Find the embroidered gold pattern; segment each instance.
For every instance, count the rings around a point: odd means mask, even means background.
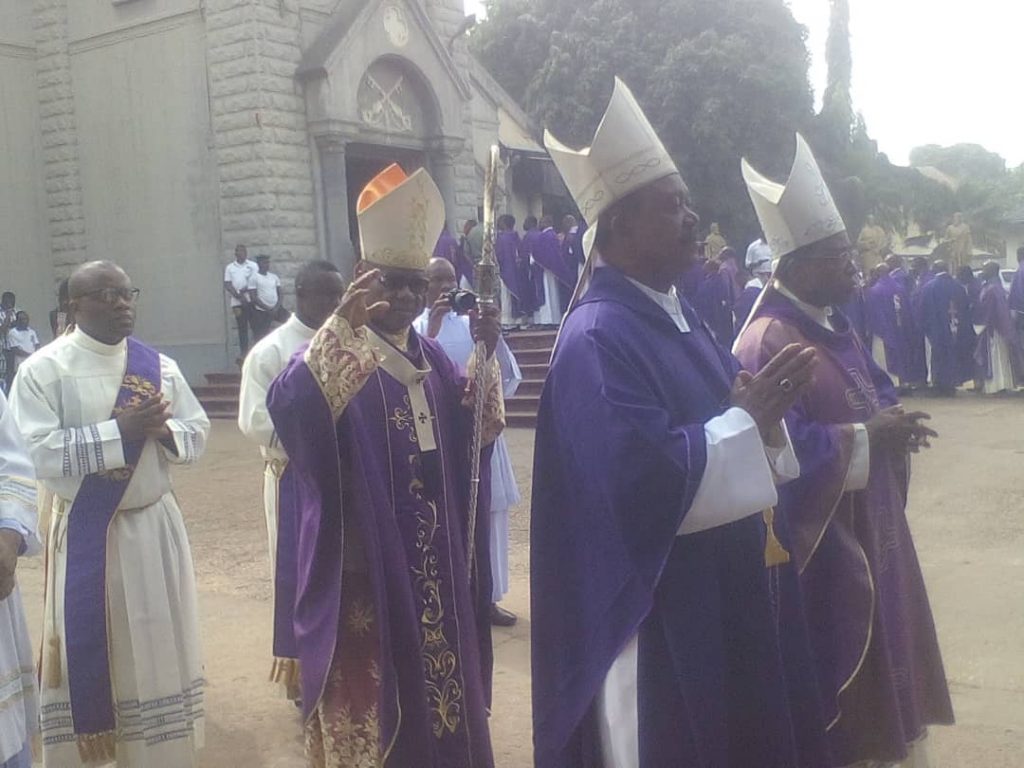
[[[333,313],[328,320],[316,333],[305,354],[305,361],[328,403],[333,415],[337,419],[345,408],[379,366],[380,362],[379,355],[368,345],[365,328],[353,330],[347,320]]]
[[[357,602],[351,607],[351,612],[346,619],[346,627],[354,634],[361,637],[369,633],[374,623],[374,612],[373,607],[361,602]]]
[[[431,712],[433,733],[439,740],[446,732],[454,734],[461,723],[463,692],[458,673],[458,658],[447,639],[444,628],[445,611],[441,596],[442,584],[438,554],[433,542],[439,528],[436,502],[425,500],[422,494],[423,485],[419,477],[419,455],[410,457],[412,476],[409,492],[421,501],[430,514],[426,516],[417,513],[417,536],[416,547],[420,554],[420,564],[412,570],[421,593],[422,607],[421,617],[422,651],[428,700]]]
[[[137,406],[146,400],[157,395],[158,391],[156,385],[152,382],[135,374],[126,374],[120,386],[132,393],[124,404],[115,406],[111,415],[115,418],[129,408]],[[127,466],[114,469],[101,471],[96,474],[100,477],[115,482],[121,482],[130,480],[135,469]]]
[[[354,718],[349,707],[343,706],[328,728],[318,727],[307,729],[307,755],[314,768],[381,768],[383,764],[379,743],[380,725],[377,707],[372,705],[362,719]]]
[[[489,362],[491,369],[488,379],[488,385],[483,413],[482,445],[487,445],[495,441],[505,428],[505,406],[501,378],[500,366],[496,356],[492,356]],[[473,380],[475,373],[476,361],[475,354],[467,366],[469,379]],[[468,405],[472,410],[472,401]]]

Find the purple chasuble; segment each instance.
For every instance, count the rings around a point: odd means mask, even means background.
[[[433,254],[434,258],[442,258],[448,261],[458,269],[458,253],[459,247],[458,240],[446,228],[440,235],[435,247]]]
[[[841,308],[850,323],[852,328],[862,340],[870,344],[871,335],[868,329],[868,321],[866,303],[866,290],[862,287],[858,286],[849,300]]]
[[[908,308],[905,314],[906,323],[905,330],[905,349],[902,359],[904,369],[901,383],[916,384],[926,384],[928,377],[927,359],[925,345],[925,335],[922,328],[915,299],[918,295],[918,280],[901,268],[892,272],[891,276],[901,287],[901,295],[904,306]]]
[[[116,726],[109,659],[106,601],[106,563],[108,528],[127,489],[146,440],[124,441],[125,467],[88,475],[83,480],[68,515],[66,576],[64,593],[67,672],[74,732],[79,735],[92,735],[115,731]],[[157,351],[129,336],[127,340],[126,371],[110,418],[160,392],[161,384],[160,356]]]
[[[819,354],[813,387],[785,417],[801,469],[801,477],[781,487],[776,517],[776,533],[793,558],[791,563],[780,567],[779,602],[803,609],[814,655],[799,658],[783,649],[791,663],[786,667],[792,686],[814,674],[820,693],[820,704],[828,729],[833,765],[844,766],[864,761],[898,762],[907,756],[907,745],[921,737],[928,724],[952,724],[953,715],[930,607],[905,513],[910,465],[906,456],[879,448],[871,448],[869,483],[865,491],[844,491],[854,447],[854,423],[864,423],[882,408],[898,403],[891,380],[871,359],[841,313],[831,315],[836,332],[826,330],[774,290],[770,292],[740,342],[737,356],[754,371],[761,368],[788,343],[812,344]],[[784,646],[793,639],[780,624],[780,639]]]
[[[935,276],[921,289],[920,304],[920,314],[923,328],[931,345],[931,377],[936,388],[948,391],[973,378],[973,357],[976,341],[976,335],[971,322],[969,299],[965,288],[945,272]]]
[[[907,354],[911,320],[909,299],[902,285],[895,279],[890,276],[884,276],[865,291],[865,302],[867,330],[870,337],[881,339],[884,346],[888,371],[904,380],[910,380],[907,369]]]
[[[1015,386],[1024,382],[1024,354],[1019,333],[1013,319],[1006,294],[1000,282],[996,280],[983,286],[975,314],[975,322],[985,327],[977,339],[974,356],[977,371],[982,379],[992,378],[992,367],[990,342],[998,335],[1007,343]]]
[[[612,267],[597,268],[588,292],[566,319],[542,395],[536,438],[531,529],[533,715],[536,768],[594,768],[601,766],[600,743],[592,708],[611,665],[630,640],[638,634],[639,763],[647,768],[791,768],[795,763],[791,722],[769,600],[763,523],[759,515],[689,536],[676,536],[698,489],[706,464],[705,422],[724,412],[738,364],[714,339],[685,302],[681,306],[693,332],[681,333],[667,314]]]
[[[294,625],[301,670],[304,715],[308,720],[322,697],[337,645],[341,598],[348,570],[369,574],[380,637],[380,736],[385,765],[397,768],[488,768],[493,765],[487,718],[491,665],[489,624],[490,586],[488,509],[478,513],[476,566],[472,585],[466,575],[471,414],[461,403],[465,383],[439,345],[410,331],[408,358],[419,368],[428,363],[432,370],[423,382],[438,450],[420,453],[407,388],[379,368],[346,407],[336,424],[322,391],[300,351],[269,388],[268,407],[295,474],[297,493],[297,591]],[[489,474],[482,473],[480,499],[490,499]],[[482,469],[490,467],[485,454]]]

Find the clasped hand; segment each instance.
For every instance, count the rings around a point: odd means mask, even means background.
[[[754,420],[764,441],[770,443],[770,435],[789,409],[812,382],[816,359],[814,349],[798,344],[790,344],[773,357],[756,375],[741,370],[734,383],[730,398],[731,405],[744,409]]]

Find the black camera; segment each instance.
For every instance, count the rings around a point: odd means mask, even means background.
[[[465,315],[477,308],[478,302],[477,296],[473,292],[456,288],[443,295],[452,310],[459,315]]]

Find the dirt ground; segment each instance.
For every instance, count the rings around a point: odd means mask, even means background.
[[[1017,768],[1024,763],[1024,601],[1024,399],[981,399],[968,395],[953,401],[922,400],[914,404],[931,411],[942,438],[915,462],[909,514],[934,609],[958,719],[957,727],[934,730],[930,741],[932,768]],[[199,763],[205,768],[300,768],[304,765],[297,712],[268,684],[271,610],[267,545],[261,501],[261,466],[256,450],[246,443],[232,422],[216,422],[206,456],[200,466],[177,471],[175,485],[187,519],[200,587],[207,672],[207,744]],[[505,605],[520,614],[520,624],[509,630],[496,630],[495,704],[492,725],[497,767],[526,768],[531,765],[529,654],[528,510],[525,504],[513,512],[511,564],[514,585]],[[29,560],[20,565],[20,579],[32,626],[41,627],[42,563]],[[508,436],[524,499],[530,498],[533,432],[511,429]]]

